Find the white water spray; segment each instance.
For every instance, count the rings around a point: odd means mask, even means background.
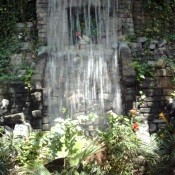
[[[117,24],[117,2],[112,0],[49,0],[48,17],[48,29],[47,33],[49,58],[48,59],[46,79],[46,88],[48,91],[47,95],[48,99],[48,112],[52,119],[63,117],[62,110],[63,107],[67,109],[72,117],[81,114],[87,114],[91,112],[98,114],[103,114],[108,110],[112,110],[118,114],[120,114],[122,110],[121,106],[121,98],[120,81],[117,50],[112,50],[112,45],[117,42],[117,32],[116,28]]]

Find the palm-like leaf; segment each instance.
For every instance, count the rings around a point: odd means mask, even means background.
[[[18,173],[21,175],[51,175],[51,173],[44,167],[45,166],[34,161],[32,162],[31,162],[25,165],[18,170]]]

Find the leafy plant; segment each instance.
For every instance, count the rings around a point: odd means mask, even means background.
[[[77,120],[72,120],[69,118],[65,120],[59,119],[59,123],[52,127],[51,131],[46,133],[42,132],[33,133],[28,140],[22,142],[17,144],[18,155],[17,159],[23,171],[27,168],[29,171],[31,166],[33,166],[33,159],[35,162],[43,165],[50,164],[55,160],[64,160],[64,164],[62,165],[61,170],[60,174],[77,174],[84,170],[80,167],[84,167],[84,162],[86,158],[94,154],[101,149],[101,147],[97,140],[92,140],[85,136]]]
[[[163,1],[155,0],[149,0],[144,2],[144,6],[145,18],[144,28],[142,32],[143,33],[147,36],[150,37],[158,38],[159,37],[167,37],[167,32],[168,34],[168,36],[173,35],[173,31],[175,27],[173,22],[172,21],[174,20],[174,16],[171,14],[174,14],[175,3],[174,0],[169,1],[161,0]]]
[[[144,63],[141,61],[136,60],[134,61],[133,62],[131,66],[135,69],[136,73],[137,82],[138,81],[140,82],[145,79],[145,77],[154,77],[154,68],[147,64],[148,63]]]
[[[154,167],[151,168],[152,172],[152,174],[163,173],[169,175],[171,175],[173,172],[175,164],[175,149],[174,144],[175,146],[175,141],[174,128],[172,124],[166,124],[165,128],[161,129],[156,135],[155,139],[157,143],[157,149],[154,151],[158,154],[159,158],[159,160],[158,158],[155,165],[154,163]]]
[[[14,155],[15,151],[15,150],[12,143],[12,138],[11,138],[7,136],[4,136],[1,132],[0,143],[0,174],[5,175],[9,175],[10,170],[13,168],[14,164],[14,159],[15,153]]]
[[[134,164],[135,158],[139,157],[139,141],[136,136],[132,129],[132,125],[129,119],[129,118],[119,115],[119,116],[111,112],[108,116],[109,127],[107,131],[102,131],[100,132],[100,136],[105,145],[105,157],[106,159],[103,165],[104,169],[106,170],[106,174],[114,175],[115,174],[121,175],[126,174],[130,175],[135,173],[139,168],[135,162]]]

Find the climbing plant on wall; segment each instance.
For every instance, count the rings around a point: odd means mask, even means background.
[[[174,32],[175,28],[175,0],[146,0],[148,1],[144,1],[144,5],[145,19],[145,28],[143,32],[147,35],[151,37],[156,37],[154,36],[162,37],[166,37],[170,40],[175,40],[175,36]]]
[[[1,33],[0,38],[0,80],[3,79],[8,79],[9,77],[10,72],[11,68],[9,64],[9,56],[15,53],[18,53],[19,49],[19,44],[17,36],[17,31],[16,24],[19,22],[27,22],[36,20],[36,7],[35,9],[36,0],[1,0],[0,3],[0,22],[1,20],[0,29]]]

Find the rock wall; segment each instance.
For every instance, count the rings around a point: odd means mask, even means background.
[[[150,131],[153,132],[164,125],[163,121],[159,119],[159,113],[163,111],[168,101],[168,100],[175,88],[173,81],[174,72],[170,66],[164,62],[165,58],[175,58],[175,43],[169,43],[164,40],[155,41],[155,40],[150,41],[143,37],[138,37],[134,42],[122,41],[122,36],[129,34],[138,34],[144,23],[143,16],[142,0],[118,0],[118,18],[120,21],[120,25],[117,30],[120,41],[119,43],[120,67],[122,91],[122,95],[124,112],[126,114],[130,109],[135,108],[139,109],[141,115],[148,119],[150,126]],[[40,47],[38,53],[39,60],[37,64],[32,63],[35,67],[35,72],[32,78],[30,91],[25,89],[24,83],[20,82],[11,82],[11,84],[2,84],[0,88],[0,101],[5,98],[9,100],[9,106],[7,110],[3,111],[6,116],[5,124],[13,125],[17,122],[21,122],[21,120],[29,120],[31,123],[33,128],[47,130],[49,129],[49,120],[47,114],[47,107],[46,100],[44,95],[45,91],[44,77],[47,58],[47,46],[45,47]],[[18,24],[19,32],[19,36],[21,40],[21,53],[12,56],[11,63],[18,66],[22,61],[25,53],[25,58],[31,61],[32,59],[32,52],[31,35],[22,34],[26,28],[32,33],[35,27],[32,23],[22,24]],[[48,0],[37,0],[37,21],[38,39],[43,46],[47,44],[47,18]],[[147,59],[149,64],[155,67],[155,75],[151,78],[146,78],[139,83],[136,79],[136,74],[133,67],[131,65],[133,58]],[[146,97],[140,101],[142,95],[139,93],[141,90]],[[29,49],[29,53],[25,51]],[[145,51],[148,51],[148,55]]]
[[[174,76],[175,74],[174,63],[170,61],[173,60],[175,56],[175,43],[169,43],[165,40],[148,40],[144,37],[138,37],[135,43],[128,43],[129,46],[132,52],[132,57],[140,60],[147,64],[152,68],[153,72],[152,71],[153,76],[148,76],[150,77],[144,76],[146,77],[139,81],[135,84],[136,100],[133,107],[137,108],[140,112],[140,115],[143,115],[148,121],[150,125],[150,132],[154,132],[165,125],[165,121],[161,120],[159,114],[162,112],[168,112],[164,109],[169,103],[169,99],[173,97],[171,93],[173,93],[175,89]]]

